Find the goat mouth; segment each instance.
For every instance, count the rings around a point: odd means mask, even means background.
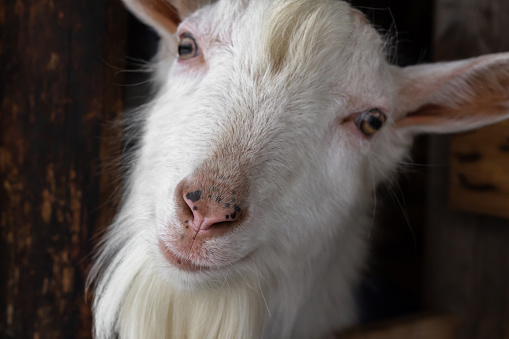
[[[182,270],[190,272],[206,271],[211,269],[211,267],[199,265],[193,262],[192,260],[180,257],[171,250],[161,241],[159,241],[159,247],[167,261],[174,266]]]

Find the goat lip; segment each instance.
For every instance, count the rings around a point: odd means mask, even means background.
[[[211,269],[211,267],[198,265],[189,259],[181,258],[178,256],[171,250],[161,241],[159,241],[159,246],[166,260],[176,267],[182,270],[192,272],[201,271],[205,271]]]

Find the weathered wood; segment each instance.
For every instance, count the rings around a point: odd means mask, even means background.
[[[457,209],[472,212],[509,218],[509,123],[508,121],[470,133],[454,136],[451,142],[450,200],[451,206]],[[471,0],[467,1],[457,0],[439,0],[436,4],[436,33],[435,56],[436,60],[449,60],[470,57],[490,53],[509,51],[509,2],[504,0]]]
[[[429,215],[426,233],[425,298],[426,306],[432,309],[449,312],[459,317],[459,339],[509,338],[509,246],[509,220],[478,215],[469,212],[479,212],[501,215],[501,211],[486,207],[490,204],[503,208],[498,199],[506,199],[489,192],[490,186],[507,187],[500,183],[500,177],[507,177],[509,166],[505,171],[505,175],[496,174],[505,160],[501,158],[496,159],[497,164],[489,165],[497,156],[503,135],[493,130],[499,127],[492,127],[473,133],[454,137],[449,151],[449,137],[434,137],[431,142],[430,160],[435,166],[430,167],[428,201]],[[436,10],[434,54],[437,60],[449,60],[509,49],[509,2],[502,0],[477,1],[469,0],[438,0],[435,5]],[[450,210],[450,205],[468,210],[469,214]],[[448,204],[447,188],[452,186],[452,203]],[[472,165],[480,156],[487,165]],[[451,169],[443,165],[451,158]],[[459,185],[470,186],[468,192]]]
[[[111,149],[104,141],[104,124],[120,114],[120,80],[115,79],[110,64],[121,66],[124,53],[125,13],[119,2],[114,0],[77,1],[57,0],[32,0],[8,1],[0,0],[0,99],[1,103],[0,126],[0,234],[2,281],[1,285],[0,336],[7,338],[90,338],[91,319],[89,305],[85,304],[84,282],[92,248],[92,236],[111,216],[110,212],[100,212],[99,207],[107,203],[100,198],[111,189],[106,183],[111,181],[106,175],[100,176],[104,161],[109,161]]]
[[[351,329],[337,335],[336,336],[337,339],[404,339],[408,338],[417,339],[453,339],[457,338],[457,319],[453,316],[433,316],[419,315],[386,321],[374,324]]]

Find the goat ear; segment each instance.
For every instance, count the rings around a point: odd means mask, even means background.
[[[394,77],[397,89],[397,93],[395,114],[398,127],[415,132],[446,133],[463,131],[494,123],[509,117],[509,53],[500,53],[454,62],[448,62],[394,69]]]
[[[204,6],[213,2],[213,0],[169,0],[169,1],[178,11],[179,15],[181,19],[184,19],[200,8]],[[160,0],[163,1],[165,0]]]
[[[173,34],[176,30],[180,21],[191,15],[194,11],[207,4],[213,2],[210,0],[123,0],[125,4],[133,14],[146,24],[152,27],[163,37]]]

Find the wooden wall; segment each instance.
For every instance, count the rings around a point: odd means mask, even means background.
[[[455,136],[451,140],[451,157],[450,196],[451,206],[464,211],[509,218],[509,120],[471,132]],[[486,0],[484,1],[438,1],[436,21],[436,48],[435,57],[439,60],[462,58],[497,52],[509,52],[509,0]]]
[[[114,179],[103,169],[113,158],[114,149],[107,124],[121,114],[121,80],[115,67],[121,67],[125,52],[125,12],[118,0],[0,0],[0,258],[0,338],[90,338],[91,317],[84,293],[84,283],[93,245],[92,237],[111,219],[113,209],[112,194]]]
[[[509,338],[509,220],[476,214],[480,209],[461,206],[467,212],[455,212],[450,208],[448,188],[451,183],[456,191],[458,175],[470,164],[458,164],[455,152],[474,146],[480,153],[491,152],[492,145],[485,143],[486,133],[492,134],[501,127],[493,127],[465,136],[454,137],[451,152],[449,152],[449,137],[433,137],[430,150],[430,161],[434,166],[430,167],[428,198],[429,219],[426,231],[425,302],[429,308],[452,313],[460,316],[460,329],[459,338],[472,339]],[[509,1],[503,0],[436,0],[434,57],[438,60],[447,60],[500,51],[509,51]],[[453,199],[463,196],[474,199],[479,195],[479,190],[463,190],[458,197],[458,192],[453,193]],[[477,177],[467,177],[474,183],[493,182],[494,177],[484,171],[482,181]],[[495,195],[480,197],[500,208],[509,209],[507,204],[500,206]],[[450,157],[454,158],[452,170],[447,167]],[[507,179],[509,173],[508,169],[501,175]],[[506,133],[507,122],[502,127],[502,133]],[[484,161],[498,160],[488,156]],[[465,140],[472,137],[478,141],[472,142]],[[478,167],[477,172],[484,170]],[[470,152],[477,150],[470,148]]]

